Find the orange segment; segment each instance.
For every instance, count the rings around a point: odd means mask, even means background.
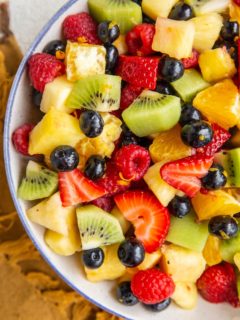
[[[203,251],[203,254],[204,258],[209,266],[212,266],[218,264],[222,261],[222,258],[220,252],[220,241],[217,237],[210,235],[209,236],[207,242]]]

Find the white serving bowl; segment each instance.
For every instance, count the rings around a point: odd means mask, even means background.
[[[217,305],[208,303],[200,298],[196,309],[192,311],[186,311],[179,308],[173,304],[165,311],[160,313],[153,313],[148,311],[140,305],[132,307],[127,307],[120,304],[115,297],[114,292],[115,282],[111,281],[99,283],[95,284],[87,281],[82,268],[79,255],[68,257],[62,257],[55,254],[48,248],[43,239],[44,229],[28,220],[26,215],[26,211],[31,205],[31,203],[22,201],[17,198],[16,191],[26,166],[27,160],[20,156],[15,151],[11,142],[11,137],[14,130],[23,123],[35,121],[35,124],[40,118],[40,114],[36,107],[33,106],[31,100],[31,90],[26,70],[26,65],[29,58],[34,52],[41,52],[45,45],[51,40],[61,38],[61,25],[64,19],[67,15],[83,11],[87,11],[87,0],[70,0],[54,16],[43,29],[37,37],[25,56],[18,70],[10,95],[6,114],[4,138],[4,150],[6,170],[9,185],[14,203],[26,231],[36,247],[43,257],[65,282],[76,291],[90,301],[109,312],[126,319],[147,320],[151,319],[174,320],[180,319],[189,320],[240,320],[240,311],[234,309],[227,304],[223,304]]]

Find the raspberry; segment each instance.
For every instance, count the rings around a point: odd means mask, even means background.
[[[145,174],[150,165],[151,161],[150,155],[148,151],[144,148],[140,146],[131,144],[130,145],[124,146],[120,149],[119,149],[115,155],[115,162],[124,179],[129,180],[137,181],[141,179]]]
[[[16,150],[23,155],[28,156],[29,156],[28,150],[29,144],[29,135],[32,130],[34,127],[34,125],[32,124],[25,124],[15,130],[12,136],[12,141]]]
[[[123,89],[122,88],[121,98],[120,109],[123,110],[124,110],[129,107],[138,96],[142,93],[143,89],[144,88],[133,86],[135,85],[128,84],[127,83]]]
[[[152,44],[155,32],[155,26],[151,24],[144,23],[136,26],[126,35],[126,41],[128,48],[129,53],[139,56],[145,56],[153,54],[154,52],[152,49]]]
[[[185,69],[193,68],[197,66],[198,66],[199,53],[194,49],[193,48],[192,56],[188,58],[184,58],[181,60]]]
[[[172,295],[175,289],[175,285],[171,277],[157,269],[147,269],[149,270],[140,271],[133,276],[131,283],[131,289],[134,295],[142,302],[146,304],[154,304],[159,303],[168,298]]]
[[[114,207],[115,204],[113,198],[111,197],[102,197],[92,201],[91,204],[92,204],[104,210],[105,211],[110,213]]]
[[[77,14],[76,14],[66,17],[63,23],[63,32],[64,36],[67,40],[76,41],[80,40],[80,42],[83,42],[91,44],[101,44],[101,42],[98,37],[97,34],[97,24],[89,14],[85,12]]]
[[[63,75],[65,72],[65,67],[64,63],[60,61],[55,57],[49,54],[43,53],[37,53],[33,55],[32,55],[28,62],[29,70],[29,74],[33,87],[40,92],[43,93],[46,84],[53,81],[56,77]]]

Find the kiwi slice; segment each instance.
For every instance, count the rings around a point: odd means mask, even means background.
[[[176,81],[171,83],[171,84],[175,90],[177,92],[184,102],[191,102],[198,92],[199,92],[210,86],[210,84],[205,81],[202,77],[200,73],[194,69],[187,69],[189,70],[185,70],[183,77]]]
[[[95,75],[80,80],[75,83],[73,88],[66,102],[66,105],[71,108],[79,109],[83,108],[101,112],[108,112],[113,111],[119,109],[120,104],[121,90],[121,77],[117,76],[107,75]]]
[[[18,197],[23,200],[35,200],[45,198],[50,196],[57,190],[58,184],[58,177],[56,173],[37,163],[33,161],[29,161],[26,170],[26,177],[24,177],[18,189]]]
[[[220,13],[225,12],[228,8],[229,4],[229,0],[185,0],[185,3],[189,4],[193,9],[196,16],[198,16],[207,14],[215,12]]]
[[[123,232],[120,225],[119,221],[114,217],[112,215],[93,205],[87,205],[77,209],[77,217],[81,240],[83,250],[87,250],[116,243],[121,243],[124,239]]]
[[[118,24],[120,28],[121,34],[125,34],[133,28],[134,26],[142,23],[142,11],[140,6],[130,0],[88,0],[88,5],[91,16],[98,22],[107,21],[112,21]]]
[[[166,240],[172,243],[194,251],[201,252],[204,248],[209,234],[208,230],[208,226],[207,222],[199,223],[196,220],[196,215],[192,212],[186,216],[182,219],[176,218],[178,217],[171,216],[171,224],[169,232]]]
[[[223,260],[228,262],[230,263],[234,263],[234,258],[235,254],[239,252],[240,248],[240,231],[239,231],[236,237],[226,240],[221,241],[220,246],[220,253]]]
[[[181,112],[181,107],[180,98],[175,96],[168,95],[164,95],[159,93],[148,90],[144,90],[140,96],[122,113],[122,117],[124,121],[128,127],[133,133],[139,137],[142,137],[168,130],[175,126],[179,120]]]

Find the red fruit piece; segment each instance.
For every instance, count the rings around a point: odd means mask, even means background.
[[[59,184],[60,196],[62,201],[63,207],[73,206],[85,202],[89,202],[101,197],[106,193],[104,189],[97,185],[93,182],[85,177],[80,170],[76,169],[69,172],[59,172]]]
[[[100,208],[105,211],[110,213],[114,207],[115,204],[113,198],[111,197],[102,197],[92,201],[91,204],[92,204]]]
[[[65,18],[64,22],[63,23],[63,33],[64,37],[68,40],[75,41],[79,41],[84,43],[95,44],[101,44],[101,42],[98,37],[97,34],[97,24],[89,14],[85,12],[82,12],[82,13],[71,15]]]
[[[238,297],[237,290],[236,278],[233,266],[230,264],[225,262],[208,268],[197,281],[197,287],[199,291],[203,298],[210,302],[215,303],[228,302],[232,304],[232,305],[236,307],[239,305],[239,301]]]
[[[129,107],[138,96],[142,93],[143,89],[144,88],[133,86],[135,85],[127,84],[126,84],[122,90],[121,97],[120,109],[123,110],[124,110]]]
[[[151,160],[149,152],[144,148],[140,146],[132,144],[129,145],[125,146],[124,146],[116,152],[114,160],[117,167],[121,174],[122,174],[123,178],[127,180],[138,181],[144,176],[150,166]]]
[[[218,125],[216,124],[212,124],[212,128],[214,132],[214,134],[213,138],[211,142],[205,146],[201,148],[196,149],[197,153],[201,153],[207,156],[212,156],[219,151],[224,144],[226,142],[230,139],[231,135],[228,131],[222,128]]]
[[[154,304],[159,303],[168,298],[173,294],[175,289],[175,285],[171,277],[157,269],[149,269],[147,270],[143,270],[136,273],[133,277],[131,283],[131,289],[133,293],[142,303],[149,304]]]
[[[240,6],[240,0],[233,0],[233,2],[239,6]]]
[[[21,154],[27,156],[29,156],[28,150],[29,144],[29,137],[30,133],[34,127],[34,125],[32,124],[25,124],[20,127],[16,129],[13,133],[12,137],[12,141],[16,150],[17,151]]]
[[[121,55],[118,60],[118,64],[116,70],[116,74],[122,77],[123,80],[135,86],[149,89],[154,90],[156,87],[158,70],[159,58],[153,57],[145,57],[127,56]]]
[[[204,155],[195,155],[193,156],[187,157],[179,160],[167,163],[161,168],[160,173],[163,180],[173,187],[184,192],[188,196],[192,198],[200,191],[201,187],[201,183],[200,178],[204,177],[208,172],[213,162],[213,157],[207,157]]]
[[[153,54],[154,52],[152,49],[152,44],[155,32],[155,26],[151,24],[144,23],[136,26],[130,31],[127,33],[126,37],[126,41],[128,48],[129,53],[139,56],[147,56]]]
[[[197,66],[198,66],[199,53],[194,49],[193,48],[192,56],[188,58],[184,58],[181,60],[185,69],[194,68]]]
[[[135,234],[137,238],[144,244],[145,250],[149,253],[156,251],[164,242],[166,237],[169,230],[170,222],[170,217],[167,208],[164,208],[155,196],[149,192],[136,190],[137,191],[129,191],[123,194],[118,195],[114,197],[115,202],[119,209],[122,213],[126,220],[130,221],[135,227]]]
[[[63,75],[65,72],[65,67],[64,63],[59,60],[55,57],[49,54],[43,53],[37,53],[33,55],[32,55],[28,62],[29,72],[29,76],[31,81],[34,88],[40,92],[43,93],[46,84],[53,81],[56,77]]]

